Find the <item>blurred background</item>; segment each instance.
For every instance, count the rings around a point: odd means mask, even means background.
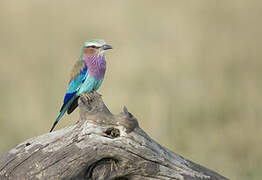
[[[3,0],[0,3],[0,83],[0,150],[1,154],[28,138],[49,132],[61,106],[72,66],[79,57],[81,46],[84,41],[96,38],[104,39],[115,48],[107,54],[107,70],[104,82],[99,92],[103,94],[103,99],[113,113],[119,113],[125,104],[138,119],[141,127],[154,139],[171,150],[191,160],[218,172],[228,178],[241,180],[261,178],[262,160],[262,127],[261,123],[262,113],[262,61],[262,44],[261,1],[246,1],[242,0],[222,1],[215,0],[161,1],[138,0],[128,1],[85,1],[53,0],[41,1],[29,0],[25,1]],[[79,118],[78,110],[70,116],[66,116],[61,120],[56,129],[74,124]]]

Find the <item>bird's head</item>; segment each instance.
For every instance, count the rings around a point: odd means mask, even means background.
[[[91,40],[84,42],[84,44],[82,48],[81,57],[80,56],[81,60],[82,60],[87,57],[90,56],[104,56],[106,51],[106,50],[111,49],[112,49],[112,46],[108,45],[104,40]]]

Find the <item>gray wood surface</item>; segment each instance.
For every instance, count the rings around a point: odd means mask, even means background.
[[[83,97],[79,98],[80,119],[75,125],[36,137],[25,141],[4,154],[0,158],[0,179],[46,179],[50,180],[55,179],[110,179],[114,180],[153,179],[202,180],[224,180],[226,178],[208,169],[186,159],[178,155],[163,147],[153,140],[139,127],[137,119],[124,107],[123,112],[118,115],[113,115],[104,104],[100,95],[93,92],[91,101]]]

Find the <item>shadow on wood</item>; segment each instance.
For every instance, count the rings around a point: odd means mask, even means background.
[[[136,118],[124,107],[123,112],[118,115],[113,115],[104,104],[100,95],[96,92],[92,94],[92,102],[83,97],[79,98],[80,120],[76,125],[30,139],[18,145],[0,157],[0,179],[66,179],[111,179],[116,180],[151,179],[204,180],[224,180],[226,178],[210,170],[192,162],[174,153],[163,147],[150,138],[139,126]]]

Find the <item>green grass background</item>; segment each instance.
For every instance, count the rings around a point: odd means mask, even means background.
[[[262,127],[261,123],[262,113],[262,50],[261,1],[225,0],[193,0],[183,1],[173,0],[159,1],[141,0],[126,1],[120,0],[110,1],[84,1],[56,0],[39,1],[31,0],[22,1],[14,0],[1,0],[0,5],[0,98],[0,153],[3,153],[28,138],[48,132],[60,109],[72,66],[79,56],[82,44],[85,40],[97,38],[104,39],[115,48],[107,54],[107,70],[104,82],[99,92],[103,94],[103,99],[113,113],[119,113],[125,104],[138,119],[141,127],[156,141],[174,151],[231,179],[243,180],[250,179],[260,179],[262,175]],[[70,116],[65,116],[58,125],[57,129],[74,124],[79,119],[78,110]]]

